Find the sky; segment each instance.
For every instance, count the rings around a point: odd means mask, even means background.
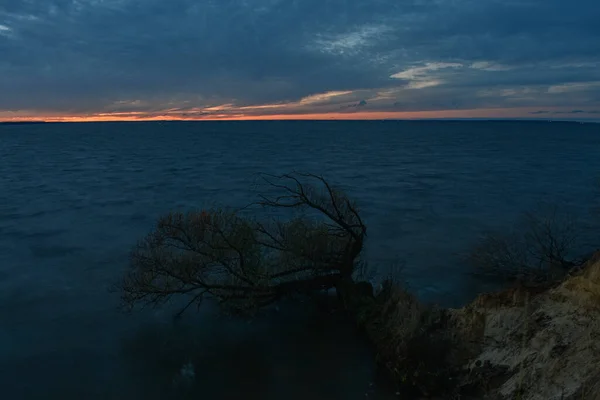
[[[172,119],[361,119],[406,118],[491,118],[600,119],[600,2],[596,0],[55,0],[0,0],[0,121],[21,120],[78,121]]]

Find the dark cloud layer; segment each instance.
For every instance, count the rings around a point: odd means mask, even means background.
[[[193,116],[220,114],[247,114],[380,111],[408,111],[489,108],[558,108],[586,111],[600,107],[600,6],[596,0],[563,1],[559,0],[227,0],[0,0],[0,112],[76,114],[93,113],[142,113],[160,115],[166,111]]]
[[[600,110],[579,110],[561,111],[557,111],[537,110],[539,111],[534,111],[529,113],[535,115],[550,114],[554,114],[552,115],[561,114],[600,114]]]

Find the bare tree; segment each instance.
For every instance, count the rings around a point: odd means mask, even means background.
[[[561,212],[558,206],[553,204],[549,205],[543,205],[535,212],[526,213],[524,217],[524,225],[525,238],[532,261],[540,269],[547,267],[555,267],[564,269],[568,269],[574,265],[574,261],[570,259],[578,237],[578,227],[574,217],[565,212]]]
[[[473,267],[476,275],[498,279],[509,280],[518,280],[524,283],[540,283],[559,278],[565,275],[570,269],[578,264],[571,254],[576,244],[578,229],[574,219],[555,205],[549,204],[540,204],[535,211],[525,213],[518,223],[506,232],[492,232],[485,234],[482,238],[471,250],[467,257],[468,261]]]
[[[285,221],[275,219],[264,221],[242,216],[240,212],[217,209],[186,213],[172,212],[160,218],[155,228],[135,246],[131,254],[130,268],[121,283],[122,297],[126,305],[146,304],[160,305],[175,295],[187,295],[191,299],[179,313],[208,296],[234,311],[248,312],[270,304],[285,296],[325,289],[336,288],[339,294],[352,284],[352,276],[364,244],[366,229],[355,204],[344,193],[330,185],[323,177],[311,174],[292,173],[279,176],[261,175],[261,180],[274,195],[260,195],[260,200],[252,205],[272,209],[283,209],[313,212],[316,217],[297,216]]]

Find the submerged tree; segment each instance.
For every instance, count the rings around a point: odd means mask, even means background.
[[[265,175],[260,176],[271,195],[260,195],[260,200],[252,205],[272,209],[300,210],[306,213],[284,221],[274,219],[263,221],[245,216],[239,212],[216,209],[188,213],[172,212],[160,218],[152,231],[136,245],[131,254],[130,268],[122,282],[122,297],[126,305],[146,304],[160,305],[175,295],[188,295],[191,299],[179,313],[208,296],[234,312],[249,312],[268,305],[286,296],[308,293],[317,290],[336,288],[342,298],[355,288],[352,277],[364,245],[366,228],[355,204],[341,191],[333,187],[321,176],[302,173],[292,173],[279,176]]]

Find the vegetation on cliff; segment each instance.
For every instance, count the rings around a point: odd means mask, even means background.
[[[215,209],[185,213],[174,212],[161,217],[153,231],[140,241],[131,253],[131,265],[121,285],[123,302],[130,307],[140,304],[161,305],[173,296],[185,296],[190,299],[180,312],[208,297],[215,300],[224,308],[235,313],[250,313],[286,297],[335,288],[342,299],[349,302],[348,295],[354,292],[353,275],[361,263],[360,256],[366,235],[366,227],[354,202],[319,175],[293,173],[279,176],[261,175],[267,193],[260,194],[258,201],[240,212]],[[267,213],[286,209],[291,217],[286,220],[273,218],[262,220],[246,216],[250,207],[262,207]]]
[[[122,297],[126,306],[163,304],[174,296],[188,297],[179,314],[206,298],[214,299],[224,310],[236,313],[252,313],[287,297],[335,288],[344,309],[352,315],[372,343],[378,364],[392,379],[406,398],[429,396],[447,399],[600,399],[600,349],[597,344],[600,333],[600,252],[586,262],[571,257],[577,227],[554,208],[527,215],[510,233],[488,233],[467,257],[477,275],[512,283],[501,292],[482,295],[462,309],[445,309],[423,303],[392,279],[387,279],[376,293],[368,281],[354,282],[364,266],[361,257],[367,230],[356,204],[322,177],[310,174],[294,173],[278,176],[262,175],[265,191],[250,207],[235,211],[216,209],[167,214],[159,219],[155,228],[132,250],[130,267],[121,284]],[[263,215],[275,215],[283,209],[288,219],[248,217],[251,207],[260,207]]]
[[[541,203],[536,206],[535,210],[524,213],[509,229],[491,231],[484,234],[480,241],[473,246],[466,259],[467,263],[472,267],[472,271],[477,277],[490,279],[504,284],[514,282],[519,282],[528,285],[537,285],[552,281],[562,280],[573,268],[582,265],[586,258],[577,258],[575,252],[580,234],[580,228],[575,217],[556,204],[548,203]]]

